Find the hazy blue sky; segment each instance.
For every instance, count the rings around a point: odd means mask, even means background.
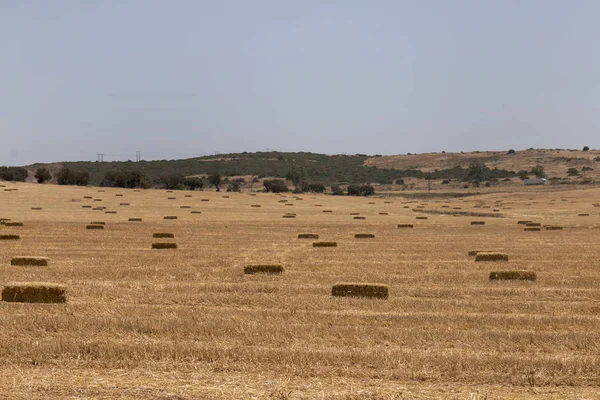
[[[141,150],[143,158],[177,158],[207,153],[265,150],[397,154],[412,152],[518,149],[531,147],[562,148],[600,147],[600,0],[463,0],[360,0],[210,0],[0,0],[0,164],[20,165],[37,161],[94,160],[99,152],[106,153],[105,160],[135,159],[135,150]]]

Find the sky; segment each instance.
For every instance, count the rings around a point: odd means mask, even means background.
[[[331,154],[348,153],[387,154],[538,148],[600,148],[600,0],[569,0],[188,0],[0,0],[0,165],[24,165],[36,162],[94,160],[103,152],[105,161],[134,159],[139,149],[143,159],[175,159],[207,154],[265,150],[306,151]]]

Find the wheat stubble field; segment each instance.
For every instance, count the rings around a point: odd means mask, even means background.
[[[600,189],[553,191],[549,188],[446,200],[410,200],[402,198],[353,198],[303,194],[299,200],[293,195],[199,192],[84,188],[8,183],[0,191],[0,217],[23,222],[23,226],[0,226],[0,234],[19,234],[20,240],[0,240],[0,287],[12,282],[50,282],[67,286],[67,304],[0,303],[0,399],[38,399],[430,399],[588,399],[597,398],[600,387],[600,262],[599,257],[600,221]],[[342,282],[383,284],[389,287],[388,300],[331,296],[332,285]],[[537,273],[536,281],[489,281],[490,271],[523,270]],[[281,264],[284,274],[244,274],[245,265]],[[474,250],[499,252],[508,256],[508,261],[478,262],[467,253]],[[10,265],[14,256],[48,257],[48,266]],[[174,242],[178,249],[151,249],[155,242]],[[525,231],[524,220],[541,223],[541,231]],[[312,247],[315,241],[336,241],[337,247]],[[92,222],[105,222],[105,229],[85,229]],[[318,234],[320,239],[297,239],[300,233]],[[487,217],[469,213],[491,213],[495,210],[504,217]],[[153,238],[153,233],[173,233],[174,238]],[[355,238],[355,234],[373,234],[375,238]],[[545,230],[545,225],[561,226],[562,230]],[[412,224],[414,228],[398,228],[398,224]]]

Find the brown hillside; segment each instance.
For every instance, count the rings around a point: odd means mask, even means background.
[[[406,155],[385,156],[370,158],[365,161],[365,165],[381,168],[392,168],[404,170],[409,169],[419,169],[426,172],[431,171],[452,168],[456,166],[467,167],[472,161],[479,160],[483,162],[490,168],[506,169],[515,171],[528,170],[539,164],[543,166],[548,177],[567,177],[567,170],[572,167],[577,168],[580,172],[582,167],[592,167],[593,171],[585,171],[580,174],[585,177],[600,178],[600,162],[594,160],[600,156],[600,150],[583,151],[579,150],[562,150],[533,149],[519,151],[509,155],[506,151],[498,152],[442,153],[433,153]]]

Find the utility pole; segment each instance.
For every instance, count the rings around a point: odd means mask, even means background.
[[[136,162],[142,161],[141,160],[141,151],[136,151]]]
[[[97,153],[98,159],[97,161],[99,162],[103,162],[103,158],[105,154],[103,153]]]

